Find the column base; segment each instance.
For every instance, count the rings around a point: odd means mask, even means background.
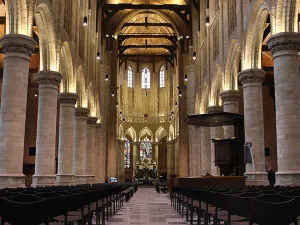
[[[247,177],[246,180],[246,185],[265,185],[265,186],[269,185],[269,182],[267,177],[267,173],[265,172],[247,172],[243,174]]]
[[[56,184],[59,185],[73,185],[74,183],[74,175],[72,174],[57,174],[56,177]]]
[[[55,175],[33,175],[32,180],[32,185],[30,186],[35,187],[48,186],[52,186],[56,185],[56,179]]]
[[[87,180],[86,175],[75,175],[74,178],[74,184],[76,185],[83,184],[87,184]]]
[[[25,187],[25,175],[23,174],[0,174],[0,189],[5,188],[10,188]]]
[[[86,180],[88,184],[94,184],[96,181],[95,175],[86,175]]]
[[[294,186],[299,186],[300,184],[300,171],[279,171],[275,174],[276,176],[276,185],[280,185],[287,186],[287,185]]]

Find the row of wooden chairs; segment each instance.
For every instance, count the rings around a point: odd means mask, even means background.
[[[230,186],[212,186],[194,187],[188,188],[173,186],[171,195],[171,204],[179,213],[183,217],[185,216],[187,221],[190,221],[190,224],[195,224],[193,219],[197,219],[197,224],[203,224],[208,225],[212,220],[214,225],[220,224],[222,222],[229,225],[246,225],[250,224],[269,225],[286,225],[293,224],[298,225],[298,221],[300,214],[300,187],[286,187],[278,186],[274,187],[270,186],[238,186],[234,187]]]
[[[41,224],[48,225],[54,225],[85,224],[92,225],[93,217],[95,220],[97,225],[103,225],[122,207],[124,199],[124,192],[135,185],[132,184],[121,185],[113,184],[94,184],[90,185],[86,184],[85,185],[67,186],[60,186],[31,188],[0,189],[0,213],[1,225],[7,224],[14,225],[25,225],[23,224],[37,225]]]

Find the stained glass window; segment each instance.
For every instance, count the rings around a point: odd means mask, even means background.
[[[160,83],[160,88],[164,88],[165,86],[165,70],[163,65],[160,70],[160,81],[159,85]]]
[[[130,168],[130,143],[128,139],[126,137],[125,139],[126,141],[124,147],[124,167],[126,168]]]
[[[143,67],[145,68],[142,71],[142,88],[145,89],[150,89],[150,71],[147,67]]]
[[[131,88],[133,87],[133,71],[131,67],[129,65],[128,70],[128,87]]]
[[[142,141],[140,145],[140,158],[142,162],[145,158],[153,159],[152,158],[152,146],[150,141],[148,137],[145,137]]]

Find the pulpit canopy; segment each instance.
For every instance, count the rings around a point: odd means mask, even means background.
[[[203,114],[193,115],[188,115],[185,120],[185,124],[188,125],[192,125],[204,127],[208,127],[225,126],[232,125],[237,126],[244,123],[244,115],[235,113],[224,112],[220,112],[218,113]]]

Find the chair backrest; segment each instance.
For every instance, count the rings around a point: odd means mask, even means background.
[[[295,199],[283,202],[265,202],[255,199],[254,198],[251,202],[250,213],[250,220],[249,224],[253,224],[255,223],[261,225],[284,225],[297,224],[297,216],[295,210],[297,207]]]
[[[238,215],[247,218],[249,218],[249,213],[251,204],[251,200],[262,195],[258,194],[254,195],[254,193],[244,193],[242,194],[229,196],[229,201],[228,199],[229,204],[229,208],[228,210],[230,215]]]
[[[42,199],[34,196],[28,195],[19,196],[21,195],[9,198],[2,198],[1,204],[2,218],[3,222],[7,222],[14,225],[21,225],[25,224],[36,225],[43,223],[47,224],[48,222],[47,211],[45,201]]]

